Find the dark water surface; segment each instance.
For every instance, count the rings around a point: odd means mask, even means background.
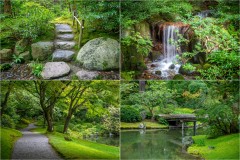
[[[143,130],[135,130],[121,131],[121,159],[175,159],[173,160],[182,159],[200,159],[188,154],[187,154],[185,150],[182,146],[182,136],[181,129],[174,129],[172,130],[146,130],[144,133]],[[190,129],[185,132],[185,136],[188,135],[192,135],[192,129],[191,131]]]

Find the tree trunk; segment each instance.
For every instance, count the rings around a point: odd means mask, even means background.
[[[12,13],[11,0],[4,0],[4,14],[6,14],[11,15]]]
[[[72,113],[69,113],[66,118],[64,125],[63,133],[67,133],[68,128],[72,115]]]
[[[53,124],[52,115],[50,111],[51,110],[46,110],[44,111],[45,115],[45,118],[47,122],[48,127],[47,128],[48,133],[49,132],[53,132]]]

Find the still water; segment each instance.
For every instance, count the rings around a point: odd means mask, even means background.
[[[146,130],[145,132],[142,130],[133,130],[121,131],[121,159],[175,159],[173,160],[182,159],[197,159],[197,158],[193,156],[186,153],[182,146],[182,136],[181,129],[174,129],[172,130]],[[185,136],[188,135],[192,135],[192,130],[188,129],[190,130],[185,131]]]

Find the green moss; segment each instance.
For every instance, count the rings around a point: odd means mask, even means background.
[[[211,66],[211,64],[207,63],[203,65],[203,70],[206,70],[210,68]]]
[[[132,123],[121,122],[121,128],[124,129],[139,129],[139,127],[140,123],[144,123],[145,124],[147,129],[156,129],[165,128],[168,126],[157,123],[159,122],[155,122],[147,121],[145,120],[144,122],[140,122]]]
[[[184,75],[178,74],[174,76],[173,79],[174,80],[185,80],[183,76]]]
[[[192,67],[193,65],[196,69],[197,70],[202,69],[202,66],[199,64],[192,64]]]
[[[18,131],[13,129],[5,128],[0,128],[1,138],[1,159],[9,159],[11,158],[11,154],[15,143],[17,139],[21,137],[22,136],[21,132]]]
[[[195,111],[193,109],[189,108],[175,108],[174,112],[171,114],[191,114]]]
[[[222,136],[215,139],[207,139],[207,136],[205,135],[201,135],[195,136],[193,137],[194,141],[194,144],[188,148],[188,153],[199,155],[205,159],[239,159],[239,134],[232,134],[230,135]]]
[[[119,159],[119,149],[118,147],[101,144],[84,140],[72,138],[72,141],[66,141],[64,138],[65,134],[55,132],[51,133],[47,133],[47,135],[49,138],[49,142],[58,153],[62,155],[65,159]],[[42,133],[46,133],[46,129],[40,128],[38,128],[33,130]]]

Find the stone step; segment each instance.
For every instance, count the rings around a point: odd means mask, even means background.
[[[69,50],[73,49],[76,43],[73,41],[68,41],[56,40],[55,43],[55,49]]]
[[[69,74],[70,72],[70,68],[68,64],[64,62],[47,62],[44,67],[43,71],[42,71],[41,75],[43,78],[44,79],[52,79],[62,77]]]
[[[75,53],[73,51],[67,50],[62,50],[58,49],[54,51],[52,59],[54,60],[52,61],[62,61],[66,62],[71,61]]]
[[[65,24],[55,24],[56,28],[56,32],[61,34],[62,33],[72,33],[73,31],[70,26],[71,25]]]
[[[57,34],[57,39],[65,41],[70,41],[74,39],[74,35],[72,34],[59,34],[58,36]]]

